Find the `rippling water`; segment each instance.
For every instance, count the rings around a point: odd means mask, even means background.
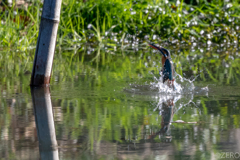
[[[172,58],[176,66],[177,75],[175,80],[176,92],[161,82],[161,77],[158,73],[160,55],[148,51],[132,53],[126,52],[126,57],[120,52],[116,52],[115,56],[99,49],[100,56],[88,55],[80,51],[76,53],[58,51],[55,56],[52,79],[50,88],[41,89],[29,87],[30,74],[33,57],[32,53],[28,59],[11,52],[5,54],[15,57],[6,62],[3,55],[0,66],[2,70],[0,84],[1,88],[0,111],[0,155],[2,159],[36,159],[50,157],[50,159],[217,159],[220,154],[233,152],[236,157],[240,150],[240,101],[239,68],[237,64],[239,59],[238,55],[231,53],[234,59],[216,58],[195,53],[199,58],[186,60],[182,54],[173,54]],[[229,68],[223,67],[227,64],[231,64]],[[171,53],[178,53],[174,49]]]

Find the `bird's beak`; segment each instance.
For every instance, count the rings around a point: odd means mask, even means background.
[[[152,43],[148,43],[149,46],[157,50],[159,50],[164,57],[168,57],[167,56],[161,48],[162,47],[158,47]]]

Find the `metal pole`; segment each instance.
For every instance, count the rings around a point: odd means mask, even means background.
[[[31,91],[33,104],[35,116],[35,121],[37,129],[38,138],[39,142],[39,147],[40,155],[42,160],[57,160],[59,159],[58,152],[58,147],[56,138],[54,121],[52,109],[52,105],[51,100],[49,87],[45,87],[41,88],[42,87],[33,88],[32,86]]]
[[[55,50],[57,34],[58,25],[60,20],[60,16],[61,4],[62,0],[44,0],[44,2],[41,20],[39,33],[38,38],[35,55],[32,73],[30,85],[34,86],[38,86],[47,85],[50,83],[51,73],[54,54]]]

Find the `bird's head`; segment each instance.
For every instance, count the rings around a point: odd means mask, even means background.
[[[164,56],[165,58],[169,58],[170,56],[170,52],[166,49],[162,47],[159,47],[152,43],[148,43],[149,46],[153,48],[158,50],[158,52],[159,50],[163,57]]]
[[[163,79],[163,83],[167,80],[171,80],[168,82],[173,82],[174,78],[174,68],[171,61],[170,52],[166,49],[162,47],[159,47],[151,43],[148,43],[149,46],[153,48],[158,50],[162,55],[162,67],[163,67],[162,71]]]
[[[155,45],[152,43],[148,43],[149,46],[153,48],[158,50],[162,55],[162,64],[163,66],[167,58],[170,58],[170,52],[166,49],[162,47],[159,47]]]

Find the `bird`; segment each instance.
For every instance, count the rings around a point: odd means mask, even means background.
[[[175,90],[174,82],[175,80],[174,76],[175,72],[172,60],[171,61],[171,56],[169,51],[166,49],[162,47],[159,47],[152,43],[148,43],[149,46],[159,51],[162,55],[162,70],[158,73],[163,76],[163,83],[167,81],[168,86],[174,89]],[[162,71],[162,75],[161,73]]]

